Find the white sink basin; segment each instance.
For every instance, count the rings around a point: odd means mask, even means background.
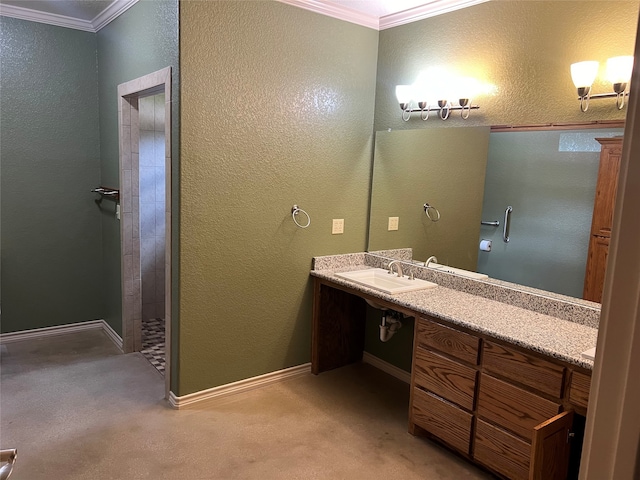
[[[582,357],[591,360],[595,360],[596,348],[597,347],[594,347],[590,349],[581,353]]]
[[[402,293],[430,288],[438,287],[437,284],[419,279],[410,280],[406,277],[399,278],[396,274],[389,274],[388,270],[377,268],[361,270],[347,272],[337,273],[335,275],[361,285],[390,294]]]
[[[458,275],[477,280],[483,279],[487,279],[489,275],[457,268],[431,262],[428,266],[428,268],[444,272]]]

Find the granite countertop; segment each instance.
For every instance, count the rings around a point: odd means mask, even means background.
[[[598,330],[595,328],[467,293],[440,286],[434,288],[392,295],[372,289],[336,276],[337,272],[373,268],[362,264],[341,268],[318,270],[312,270],[311,275],[370,295],[418,312],[440,318],[454,324],[558,359],[591,370],[593,366],[593,361],[583,358],[580,353],[596,346]]]

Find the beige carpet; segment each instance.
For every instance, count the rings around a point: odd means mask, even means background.
[[[431,442],[407,434],[408,386],[367,365],[358,364],[316,376],[310,374],[239,395],[178,411],[170,409],[163,399],[164,379],[140,354],[121,355],[100,330],[7,344],[2,348],[0,394],[0,448],[18,448],[18,459],[11,480],[141,479],[364,479],[440,480],[487,479],[492,477]]]

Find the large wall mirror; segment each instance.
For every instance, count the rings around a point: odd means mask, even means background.
[[[511,129],[507,131],[481,127],[456,128],[446,127],[411,130],[376,132],[368,250],[373,251],[409,247],[413,249],[413,259],[423,261],[434,254],[440,264],[488,274],[490,278],[506,281],[578,298],[582,296],[601,144],[594,139],[620,136],[624,133],[621,124],[611,125]],[[508,243],[503,239],[505,212],[508,206],[512,208]],[[440,220],[434,221],[424,213],[425,202],[439,210]],[[389,217],[398,217],[398,230],[389,230]],[[481,240],[491,241],[491,252],[479,249]],[[498,226],[480,224],[498,222]]]

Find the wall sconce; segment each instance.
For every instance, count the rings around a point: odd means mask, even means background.
[[[428,120],[431,111],[437,111],[440,119],[444,121],[450,117],[451,111],[461,111],[461,119],[468,119],[471,110],[479,109],[479,105],[471,105],[471,99],[473,91],[478,89],[478,83],[475,79],[468,78],[456,80],[457,86],[451,87],[450,91],[457,91],[457,96],[450,92],[446,93],[445,82],[441,82],[436,85],[417,82],[412,85],[396,85],[396,97],[402,111],[402,117],[403,121],[409,121],[412,113],[420,113],[420,118],[424,121]],[[458,96],[457,104],[452,103],[449,99]]]
[[[587,61],[571,64],[571,71],[572,79],[577,90],[579,98],[581,112],[587,112],[589,105],[589,100],[593,98],[616,98],[616,106],[620,111],[624,107],[625,101],[625,96],[630,95],[627,90],[632,74],[634,59],[633,55],[608,58],[606,65],[606,78],[612,84],[613,92],[608,93],[591,95],[591,89],[598,73],[599,65],[598,61]]]

